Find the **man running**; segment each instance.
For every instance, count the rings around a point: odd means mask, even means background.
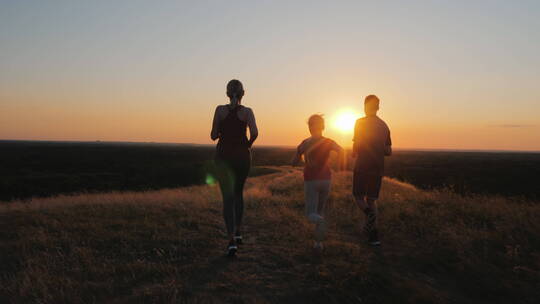
[[[390,156],[392,152],[390,131],[385,122],[376,115],[379,108],[379,98],[374,95],[370,95],[365,98],[364,105],[364,109],[366,116],[357,120],[355,126],[353,141],[353,154],[352,156],[356,158],[353,175],[353,194],[357,203],[366,215],[366,222],[364,227],[364,231],[367,235],[369,244],[375,246],[379,246],[380,242],[377,229],[377,207],[376,200],[378,199],[381,185],[384,167],[384,156]]]

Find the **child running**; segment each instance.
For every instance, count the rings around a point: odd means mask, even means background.
[[[326,233],[326,223],[324,215],[325,204],[329,195],[331,182],[331,171],[328,163],[330,152],[333,151],[337,152],[339,156],[340,169],[342,169],[344,164],[343,149],[334,141],[328,138],[323,137],[322,133],[325,127],[323,115],[314,114],[310,117],[308,121],[309,130],[312,136],[303,141],[297,148],[297,153],[293,161],[293,165],[299,164],[303,154],[305,163],[304,172],[305,207],[306,215],[309,221],[315,224],[315,237],[314,249],[320,252],[323,248],[323,243]]]

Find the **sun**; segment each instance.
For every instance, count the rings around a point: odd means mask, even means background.
[[[333,127],[339,131],[343,133],[352,133],[355,125],[356,120],[359,118],[358,113],[357,115],[354,111],[348,110],[342,110],[337,113],[336,114],[333,119]]]

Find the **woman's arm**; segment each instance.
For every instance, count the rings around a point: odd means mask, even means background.
[[[211,139],[214,140],[218,139],[220,135],[219,132],[219,122],[220,124],[219,117],[219,106],[217,106],[215,111],[213,119],[211,134]]]
[[[255,117],[253,111],[249,108],[247,108],[248,111],[247,124],[249,128],[250,137],[249,142],[249,147],[251,147],[257,138],[258,136],[258,129],[256,123]]]

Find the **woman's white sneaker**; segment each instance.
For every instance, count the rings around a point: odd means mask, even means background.
[[[227,249],[227,256],[232,257],[234,257],[235,256],[238,249],[238,248],[235,242],[234,241],[230,241],[228,246]]]
[[[237,245],[242,245],[243,243],[243,239],[241,235],[238,235],[234,236],[234,239]]]

